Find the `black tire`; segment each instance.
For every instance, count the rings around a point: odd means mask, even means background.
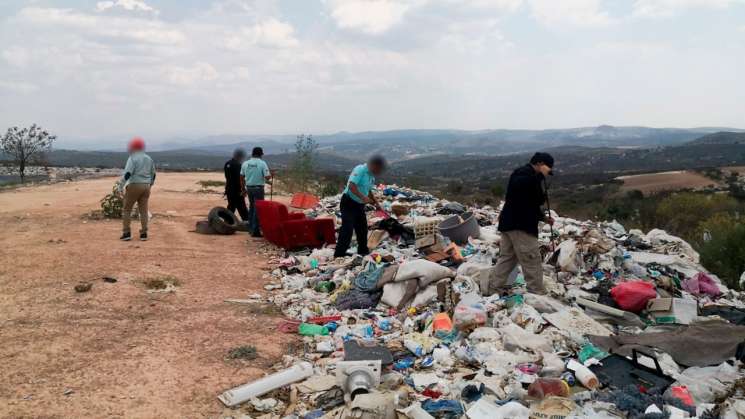
[[[213,229],[208,221],[200,221],[196,222],[195,232],[199,234],[204,234],[213,235],[218,233]]]
[[[217,234],[227,235],[234,234],[237,229],[238,221],[234,214],[234,213],[223,207],[215,207],[208,213],[208,220],[211,227],[215,230]]]

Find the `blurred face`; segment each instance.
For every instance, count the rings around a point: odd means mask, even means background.
[[[549,176],[552,170],[552,168],[547,165],[543,163],[539,163],[535,165],[536,169],[545,177]]]
[[[374,164],[369,164],[369,169],[370,171],[373,175],[377,176],[381,175],[384,171],[384,167],[382,165]]]

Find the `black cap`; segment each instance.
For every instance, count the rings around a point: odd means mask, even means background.
[[[538,152],[533,155],[530,161],[531,164],[545,163],[549,168],[553,168],[554,164],[554,158],[550,154],[542,152]]]
[[[252,151],[252,157],[262,157],[264,154],[263,149],[260,147],[254,147]]]

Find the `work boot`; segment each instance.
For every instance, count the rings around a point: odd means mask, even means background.
[[[130,241],[131,239],[131,233],[129,232],[124,232],[120,238],[121,241]]]
[[[148,240],[148,236],[147,232],[141,232],[140,235],[140,240],[142,241],[146,241]]]

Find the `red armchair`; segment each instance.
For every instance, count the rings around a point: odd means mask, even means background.
[[[260,227],[263,235],[269,242],[286,249],[293,249],[305,247],[320,247],[324,244],[336,244],[335,226],[333,220],[329,218],[313,219],[307,219],[303,213],[289,213],[287,207],[283,204],[272,201],[258,200],[256,204]]]

